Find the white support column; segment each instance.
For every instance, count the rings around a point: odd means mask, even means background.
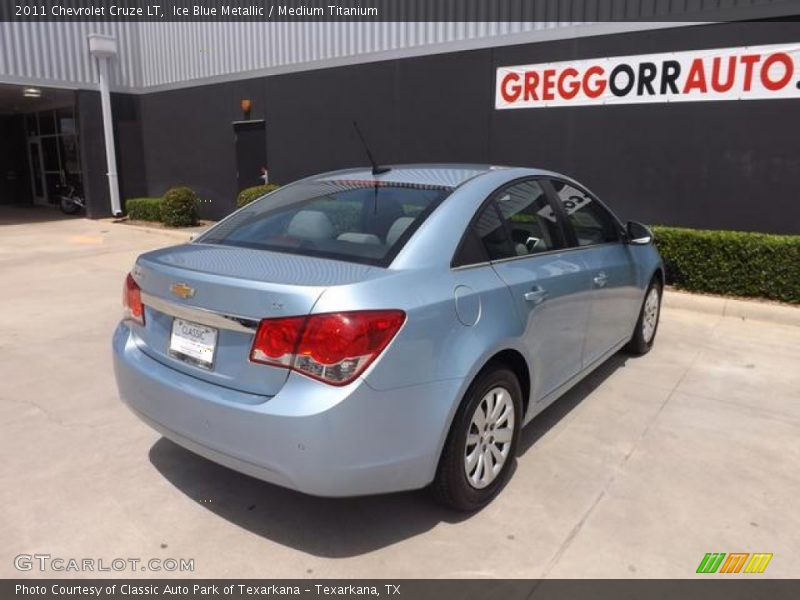
[[[111,209],[113,216],[122,216],[119,189],[113,125],[108,72],[108,60],[117,54],[116,41],[114,37],[97,34],[89,34],[89,45],[90,53],[97,59],[104,135]]]

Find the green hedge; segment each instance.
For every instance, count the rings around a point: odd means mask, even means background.
[[[237,197],[236,206],[239,208],[280,187],[276,184],[265,184],[242,189]]]
[[[667,283],[692,291],[729,295],[759,297],[800,304],[800,235],[781,235],[728,231],[713,231],[657,226],[653,228],[656,239],[656,244],[665,262]]]
[[[133,198],[125,200],[125,211],[129,218],[133,220],[154,221],[160,221],[161,217],[161,205],[162,199],[157,197],[143,197],[139,198]]]
[[[183,186],[172,188],[166,192],[161,204],[161,221],[166,225],[170,227],[180,227],[193,226],[197,224],[197,197],[194,191],[187,187]]]

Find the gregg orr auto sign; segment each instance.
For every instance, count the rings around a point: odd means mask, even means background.
[[[500,109],[691,101],[800,98],[800,44],[784,44],[605,58],[503,67],[497,69],[495,108]]]

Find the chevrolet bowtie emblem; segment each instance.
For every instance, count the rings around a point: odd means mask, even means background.
[[[170,287],[171,293],[181,298],[185,299],[193,297],[195,293],[195,289],[185,283],[173,283]]]

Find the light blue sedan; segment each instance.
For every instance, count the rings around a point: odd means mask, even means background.
[[[125,283],[125,316],[112,337],[115,371],[121,397],[137,415],[169,439],[213,461],[268,482],[320,496],[350,496],[431,487],[438,500],[460,510],[476,510],[490,501],[508,480],[521,427],[623,346],[640,355],[652,347],[658,325],[664,270],[650,231],[638,222],[623,224],[588,190],[570,178],[543,170],[467,165],[411,165],[382,170],[353,169],[314,176],[281,188],[230,215],[191,243],[140,255]]]

